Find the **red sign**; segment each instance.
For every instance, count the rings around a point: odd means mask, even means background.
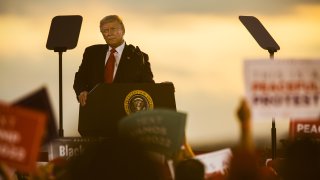
[[[0,103],[0,161],[6,164],[15,168],[20,171],[25,172],[31,172],[35,170],[36,166],[36,162],[38,158],[39,150],[42,140],[44,132],[44,128],[46,123],[47,118],[45,114],[32,110],[24,108],[16,107],[11,107],[7,105]]]
[[[311,135],[311,136],[316,138],[320,138],[320,120],[292,120],[290,123],[289,134],[290,132],[290,138],[293,139],[301,135]]]

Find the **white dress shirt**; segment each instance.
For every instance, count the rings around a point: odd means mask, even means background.
[[[117,51],[114,53],[115,59],[115,64],[113,78],[114,78],[119,64],[120,62],[121,56],[125,46],[125,42],[124,41],[121,45],[114,49]],[[112,47],[109,46],[107,54],[105,60],[105,66],[111,53],[110,50],[111,52]]]

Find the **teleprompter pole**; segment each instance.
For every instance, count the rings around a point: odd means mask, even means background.
[[[63,137],[64,136],[63,125],[63,96],[62,91],[63,93],[62,88],[62,53],[64,52],[59,52],[59,137]]]
[[[254,38],[261,48],[268,50],[270,59],[273,60],[274,58],[274,53],[278,50],[280,50],[280,46],[277,43],[262,24],[256,17],[252,16],[239,16],[240,20]],[[276,146],[277,142],[276,135],[275,118],[272,118],[271,138],[272,144],[271,143],[272,155],[272,159],[276,159],[276,152],[277,148]]]
[[[56,48],[54,51],[59,53],[59,127],[58,131],[59,133],[59,137],[64,137],[63,122],[63,102],[62,79],[62,55],[66,50],[66,48]]]
[[[68,49],[72,49],[76,47],[78,40],[82,22],[82,17],[79,15],[68,15],[64,16],[56,16],[52,19],[49,33],[46,46],[48,50],[54,50],[54,52],[58,52],[59,54],[59,131],[59,137],[63,137],[64,136],[63,125],[63,105],[62,96],[63,98],[62,91],[62,53],[67,51]]]
[[[271,145],[272,155],[272,159],[276,159],[277,143],[276,129],[275,118],[272,118],[272,122],[271,135]],[[277,50],[268,49],[268,51],[270,56],[270,60],[274,60],[274,52]]]

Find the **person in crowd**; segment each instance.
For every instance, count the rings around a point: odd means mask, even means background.
[[[73,87],[79,102],[83,107],[86,103],[88,94],[93,88],[102,83],[154,83],[151,67],[148,55],[141,51],[139,48],[125,42],[124,38],[125,32],[125,27],[121,18],[117,15],[109,15],[100,20],[100,31],[107,44],[98,44],[87,47],[84,52],[82,62],[75,76]]]
[[[120,137],[116,139],[105,139],[87,146],[83,153],[73,159],[69,160],[69,163],[66,167],[66,175],[60,179],[76,180],[93,180],[97,179],[102,180],[130,180],[128,179],[137,180],[164,180],[161,167],[145,150],[141,144],[131,139]]]
[[[203,163],[199,160],[191,158],[190,159],[186,159],[179,162],[175,165],[175,180],[204,180],[205,178],[205,167]]]
[[[279,173],[280,173],[284,180],[299,180],[303,179],[314,180],[320,179],[320,145],[318,141],[311,137],[303,137],[294,140],[286,147],[283,160],[282,161],[282,166]]]
[[[240,180],[238,179],[245,180],[278,180],[279,178],[275,172],[270,168],[259,163],[261,158],[258,153],[253,142],[251,124],[251,112],[247,102],[245,99],[242,99],[239,106],[237,110],[237,119],[239,120],[241,129],[240,140],[239,146],[233,149],[233,155],[230,161],[230,165],[226,179],[231,180]]]
[[[16,180],[18,178],[15,172],[16,172],[15,169],[14,169],[11,167],[2,162],[0,162],[0,180]]]

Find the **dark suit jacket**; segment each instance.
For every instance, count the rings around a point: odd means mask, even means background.
[[[104,82],[104,78],[105,60],[109,45],[105,44],[100,44],[87,47],[83,55],[83,59],[78,71],[75,75],[74,83],[73,87],[77,96],[83,91],[89,91],[97,85]],[[140,51],[139,48],[126,44],[123,51],[113,83],[154,83],[153,76],[150,65],[148,55]]]

